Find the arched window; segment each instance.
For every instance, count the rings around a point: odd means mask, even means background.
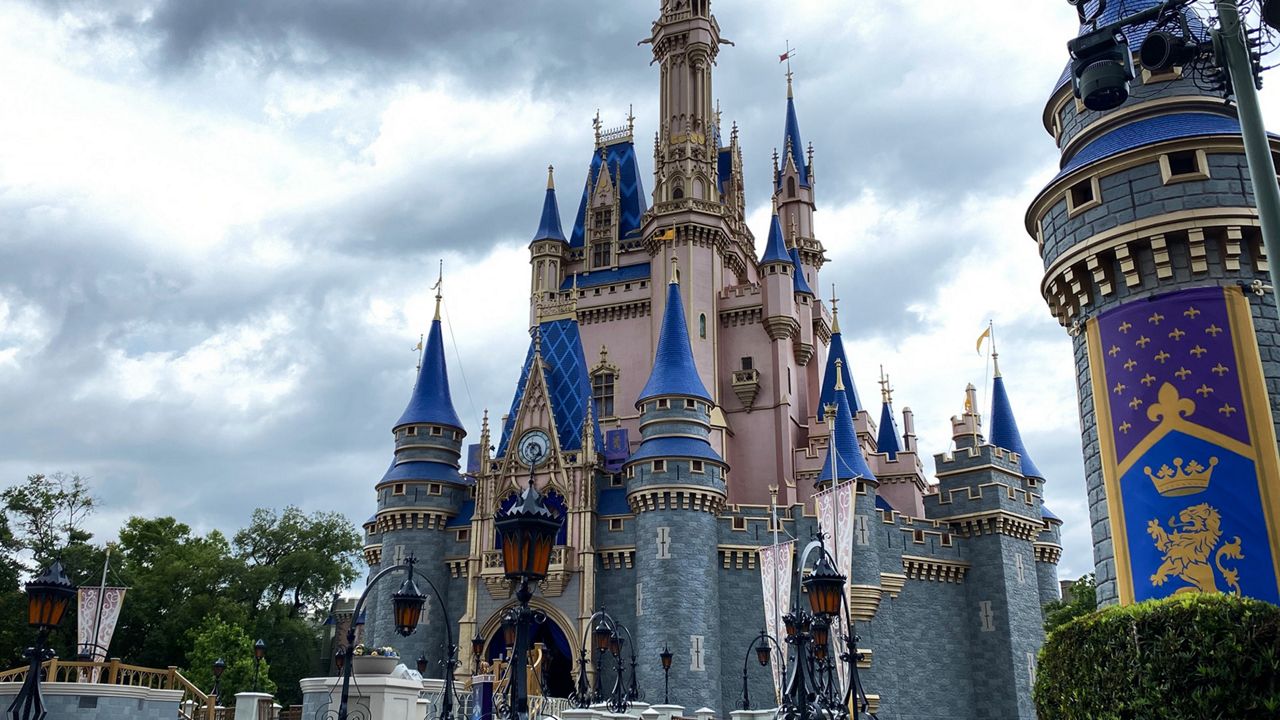
[[[677,200],[684,198],[684,190],[682,184],[678,183],[674,187],[672,193],[672,198]]]
[[[788,198],[794,198],[796,195],[796,183],[794,177],[788,177],[787,182],[787,194]]]
[[[699,319],[699,336],[702,340],[706,338],[706,314],[700,314]]]

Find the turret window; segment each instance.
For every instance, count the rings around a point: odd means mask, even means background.
[[[695,460],[691,462],[691,471],[694,473],[701,473],[705,472],[705,468],[704,461],[699,460]]]
[[[442,495],[442,485],[439,483],[432,483],[428,485],[428,494],[437,496]]]
[[[656,409],[661,410],[665,410],[670,409],[670,403],[669,399],[658,399],[656,402]]]
[[[702,339],[706,339],[707,333],[707,329],[706,314],[700,314],[699,319],[699,337]]]
[[[612,261],[611,243],[607,242],[598,242],[592,246],[592,267],[595,268],[607,267],[611,265]]]
[[[691,399],[685,399],[685,409],[690,410],[697,410],[697,404],[695,400]]]
[[[393,488],[393,495],[405,495],[405,485],[402,483],[396,483]]]
[[[430,429],[430,436],[443,436],[443,428],[438,426],[432,426]]]
[[[788,198],[796,198],[796,183],[794,177],[787,177],[787,194]]]
[[[666,471],[666,460],[654,460],[652,463],[652,471],[656,473]]]
[[[1186,150],[1161,155],[1159,159],[1162,180],[1165,184],[1190,180],[1208,179],[1210,177],[1207,156],[1204,150]]]
[[[417,436],[417,428],[410,426],[405,431],[405,436]]]
[[[597,418],[613,417],[615,413],[615,373],[607,371],[599,371],[592,375],[592,392],[593,408]]]

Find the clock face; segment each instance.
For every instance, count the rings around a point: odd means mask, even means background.
[[[520,439],[518,445],[519,458],[530,467],[540,465],[549,456],[550,448],[550,438],[543,430],[532,430],[525,433]]]

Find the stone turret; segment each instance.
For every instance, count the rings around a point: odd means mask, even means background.
[[[671,701],[687,707],[713,707],[721,704],[720,624],[717,572],[717,516],[725,502],[727,466],[708,442],[711,426],[712,399],[699,377],[690,347],[677,273],[673,271],[652,371],[635,405],[640,410],[642,442],[624,466],[629,507],[636,516],[635,553],[637,592],[646,621],[639,625],[638,638],[640,657],[656,657],[665,645],[678,653],[682,666],[671,674]],[[650,688],[662,686],[662,672],[654,662],[640,664],[640,686]],[[677,588],[696,588],[697,592],[676,592]]]
[[[562,229],[554,182],[554,168],[549,166],[546,191],[538,229],[530,245],[532,275],[531,290],[530,327],[537,323],[537,309],[539,304],[552,301],[559,294],[568,243]]]
[[[445,360],[440,315],[441,296],[437,292],[436,313],[426,340],[415,385],[405,410],[393,426],[395,449],[392,463],[376,486],[378,502],[366,548],[371,573],[400,562],[412,554],[422,561],[418,566],[448,599],[448,568],[439,558],[445,557],[449,532],[445,526],[469,500],[469,482],[459,473],[462,441],[466,433],[452,403]],[[406,659],[423,654],[434,658],[445,639],[445,628],[438,604],[427,603],[419,630],[407,639],[395,636],[389,597],[399,584],[388,579],[376,588],[367,605],[366,638],[377,645],[394,645]]]

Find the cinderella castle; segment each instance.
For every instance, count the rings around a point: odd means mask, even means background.
[[[742,657],[766,619],[759,550],[782,538],[807,542],[817,529],[813,496],[843,484],[854,490],[846,518],[851,555],[849,602],[859,638],[861,676],[871,700],[884,718],[1034,718],[1031,693],[1042,632],[1042,604],[1058,598],[1059,521],[1040,503],[1045,478],[1026,451],[997,365],[989,417],[980,416],[972,385],[952,421],[954,443],[935,455],[936,479],[926,477],[909,409],[895,410],[886,385],[877,401],[857,392],[849,369],[864,360],[846,354],[836,306],[816,294],[827,258],[816,221],[819,156],[804,141],[789,79],[770,187],[773,213],[761,243],[746,222],[747,177],[736,127],[724,133],[713,97],[713,72],[723,40],[708,0],[664,0],[647,42],[660,72],[651,194],[646,193],[637,156],[634,118],[615,130],[596,124],[590,164],[575,213],[563,218],[550,171],[537,230],[530,243],[530,341],[507,414],[484,422],[471,445],[451,400],[439,312],[430,328],[416,385],[393,430],[395,447],[390,467],[376,484],[377,509],[367,522],[365,555],[372,573],[412,554],[444,594],[464,676],[474,668],[469,639],[478,637],[487,660],[506,653],[499,619],[515,601],[504,575],[493,519],[531,478],[566,521],[532,605],[546,614],[534,637],[545,649],[542,672],[547,695],[568,696],[592,613],[602,607],[633,631],[639,683],[649,702],[660,702],[664,678],[659,653],[671,650],[670,702],[727,715],[741,697]],[[387,587],[370,600],[366,634],[377,644],[396,644],[404,656],[438,657],[447,632],[434,606],[408,640],[394,636]],[[769,672],[756,667],[749,681],[757,705],[773,703]]]

